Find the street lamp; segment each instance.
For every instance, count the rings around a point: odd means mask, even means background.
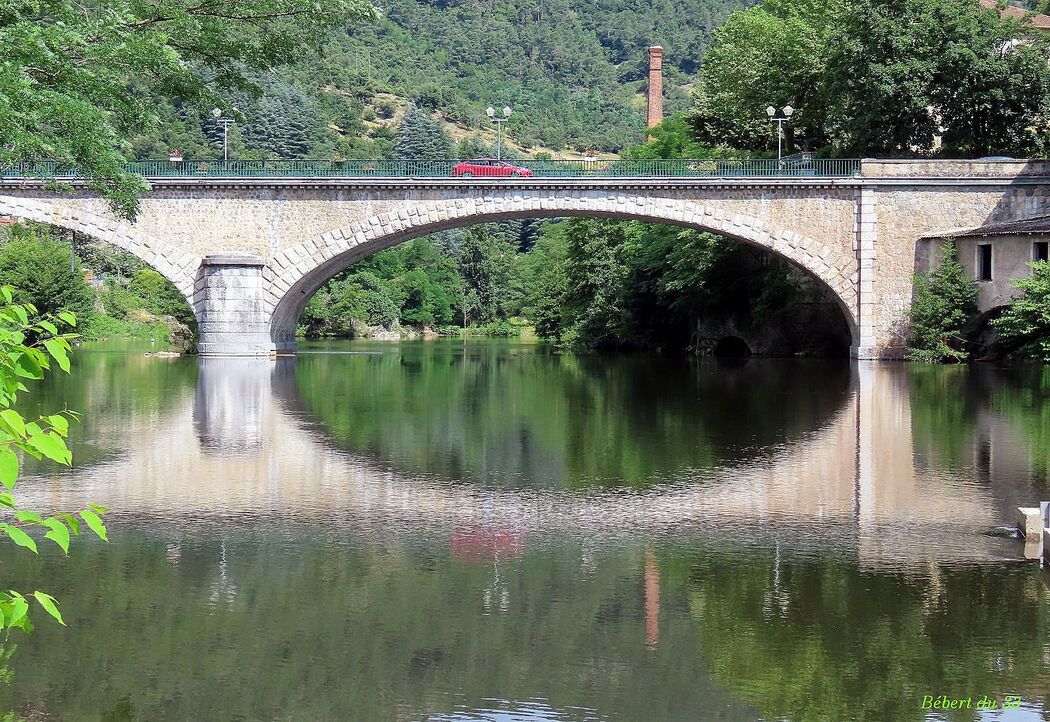
[[[771,105],[766,108],[767,115],[770,117],[770,122],[776,122],[778,127],[778,161],[782,159],[782,151],[784,134],[783,129],[784,123],[788,122],[794,113],[794,109],[790,105],[784,106],[781,110],[782,116],[777,117],[777,109]]]
[[[217,107],[212,110],[212,114],[218,124],[223,127],[223,157],[224,161],[228,161],[228,127],[236,122],[233,118],[223,117],[223,111]],[[237,108],[233,107],[232,112],[237,113]]]
[[[496,117],[496,110],[490,106],[485,111],[490,120],[497,125],[498,130],[497,153],[497,160],[501,159],[503,124],[507,122],[513,110],[508,106],[502,107],[502,117]]]

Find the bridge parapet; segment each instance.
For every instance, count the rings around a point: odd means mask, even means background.
[[[978,159],[905,159],[887,160],[865,159],[860,162],[859,175],[863,178],[938,178],[967,180],[975,178],[1050,177],[1050,160]]]

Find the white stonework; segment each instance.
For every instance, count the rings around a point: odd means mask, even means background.
[[[593,216],[662,222],[710,231],[767,249],[815,276],[835,294],[850,325],[855,355],[873,358],[900,356],[905,336],[918,241],[939,232],[1044,215],[1050,201],[1050,164],[1042,162],[863,161],[860,175],[849,178],[801,178],[343,179],[156,178],[133,223],[115,218],[104,198],[84,189],[65,194],[33,181],[0,179],[0,216],[41,222],[82,232],[135,254],[171,280],[192,304],[201,328],[201,351],[208,354],[261,354],[294,349],[294,330],[299,314],[314,291],[353,262],[410,239],[437,231],[481,222],[531,217]]]

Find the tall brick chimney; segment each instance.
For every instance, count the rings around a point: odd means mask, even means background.
[[[647,127],[651,128],[659,124],[663,118],[662,87],[662,77],[663,47],[654,45],[648,48],[649,64],[647,108]]]

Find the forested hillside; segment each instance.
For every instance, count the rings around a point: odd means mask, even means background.
[[[333,35],[322,57],[313,57],[260,79],[265,96],[233,98],[244,120],[231,131],[231,154],[240,157],[382,157],[390,152],[397,123],[409,100],[447,120],[456,135],[470,134],[474,129],[491,130],[483,109],[489,105],[514,107],[508,133],[520,146],[613,152],[644,139],[644,98],[648,44],[665,46],[665,92],[668,113],[686,109],[690,103],[689,89],[712,33],[734,9],[750,4],[747,0],[596,0],[390,0],[381,4],[382,18]],[[173,104],[165,107],[163,127],[134,142],[137,157],[162,157],[174,147],[195,158],[219,154],[221,133],[211,117],[198,110]]]

